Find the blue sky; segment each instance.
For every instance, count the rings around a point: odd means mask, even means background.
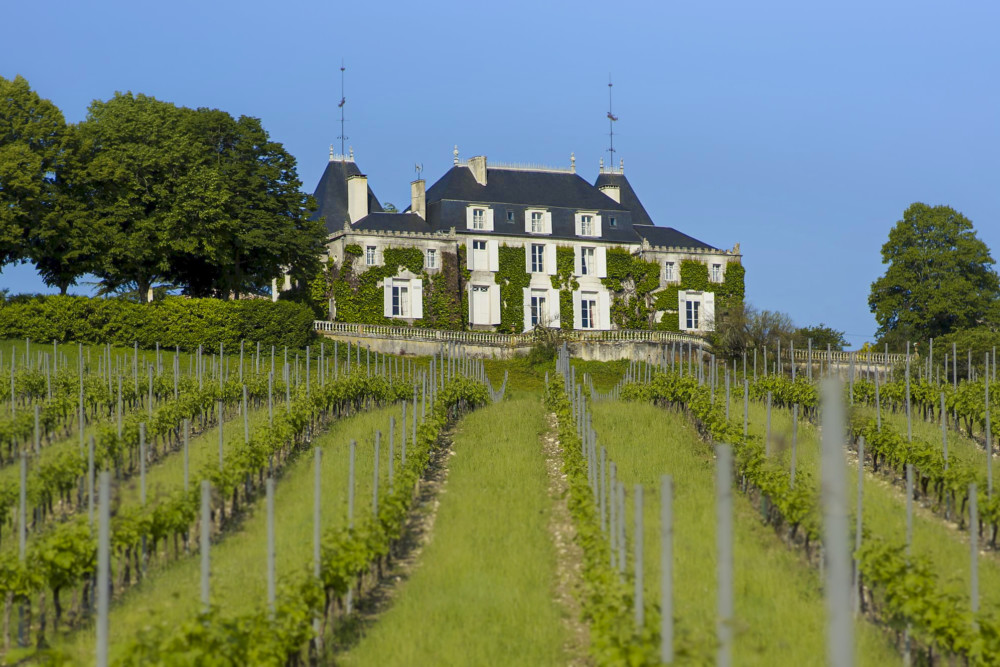
[[[871,338],[876,325],[867,305],[869,284],[883,272],[879,252],[890,228],[912,201],[951,205],[971,218],[985,242],[1000,253],[1000,191],[996,184],[1000,154],[1000,91],[996,84],[1000,55],[995,36],[1000,4],[980,2],[670,2],[336,3],[190,2],[7,2],[0,51],[0,76],[23,75],[73,121],[84,119],[89,101],[130,89],[186,106],[206,106],[261,118],[270,133],[296,156],[305,190],[312,192],[339,133],[340,59],[347,65],[347,135],[379,199],[405,207],[417,161],[431,183],[450,167],[455,143],[464,157],[483,153],[493,160],[565,165],[575,151],[579,173],[592,181],[607,145],[607,79],[614,77],[617,155],[624,159],[627,175],[657,225],[672,226],[721,248],[739,242],[745,255],[748,300],[759,307],[786,311],[801,325],[824,322],[846,331],[853,346]],[[18,292],[44,288],[31,267],[5,267],[0,286]]]

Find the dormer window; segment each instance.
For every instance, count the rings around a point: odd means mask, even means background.
[[[595,212],[579,212],[575,214],[575,231],[577,236],[590,237],[601,237],[601,216]]]
[[[617,227],[617,221],[615,217],[610,217],[609,219],[609,223],[610,227],[615,228]]]
[[[525,232],[531,234],[551,234],[552,230],[551,213],[543,209],[527,209],[524,214],[524,224]]]
[[[493,209],[484,205],[469,204],[466,210],[466,229],[474,231],[494,231]]]
[[[513,223],[515,220],[515,215],[513,210],[511,209],[507,209],[506,212],[506,219],[508,223]]]

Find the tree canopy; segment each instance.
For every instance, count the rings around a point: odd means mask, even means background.
[[[889,265],[884,275],[872,283],[869,304],[879,326],[877,333],[881,342],[901,350],[908,340],[923,340],[982,325],[994,316],[1000,296],[1000,281],[993,267],[994,261],[986,244],[977,237],[971,221],[950,207],[913,203],[890,231],[888,240],[882,247],[883,263]]]
[[[134,292],[143,297],[153,285],[175,286],[190,295],[226,297],[266,292],[272,280],[288,270],[303,283],[316,272],[326,234],[322,222],[308,220],[316,205],[302,190],[294,158],[277,142],[272,141],[259,119],[206,108],[188,109],[141,94],[116,93],[109,101],[94,100],[83,123],[67,126],[58,107],[38,96],[21,76],[11,81],[0,78],[0,264],[31,259],[46,282],[64,291],[86,272],[98,275],[104,292]]]

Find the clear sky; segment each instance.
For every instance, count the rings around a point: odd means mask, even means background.
[[[994,2],[649,2],[311,2],[89,2],[4,0],[0,76],[23,75],[74,122],[84,119],[89,102],[127,89],[190,107],[213,107],[261,118],[269,132],[296,156],[305,190],[312,192],[339,133],[340,63],[347,63],[347,136],[378,198],[405,208],[416,162],[431,183],[449,168],[455,143],[464,157],[485,154],[491,160],[566,165],[575,151],[579,174],[592,181],[607,145],[608,75],[614,76],[617,154],[653,220],[725,249],[740,242],[747,271],[747,298],[758,307],[787,311],[799,325],[823,322],[848,332],[852,346],[871,338],[876,325],[866,303],[870,284],[883,271],[879,252],[890,228],[912,201],[951,205],[968,216],[995,253],[1000,251],[1000,89],[998,85],[1000,5]],[[30,267],[6,267],[0,285],[15,291],[40,291],[44,286]]]

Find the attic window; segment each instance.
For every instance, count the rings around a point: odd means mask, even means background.
[[[611,228],[613,228],[617,227],[617,221],[615,217],[610,217],[609,223]]]
[[[514,216],[514,211],[511,209],[507,209],[506,212],[506,218],[507,222],[512,223],[513,223],[515,219]]]

